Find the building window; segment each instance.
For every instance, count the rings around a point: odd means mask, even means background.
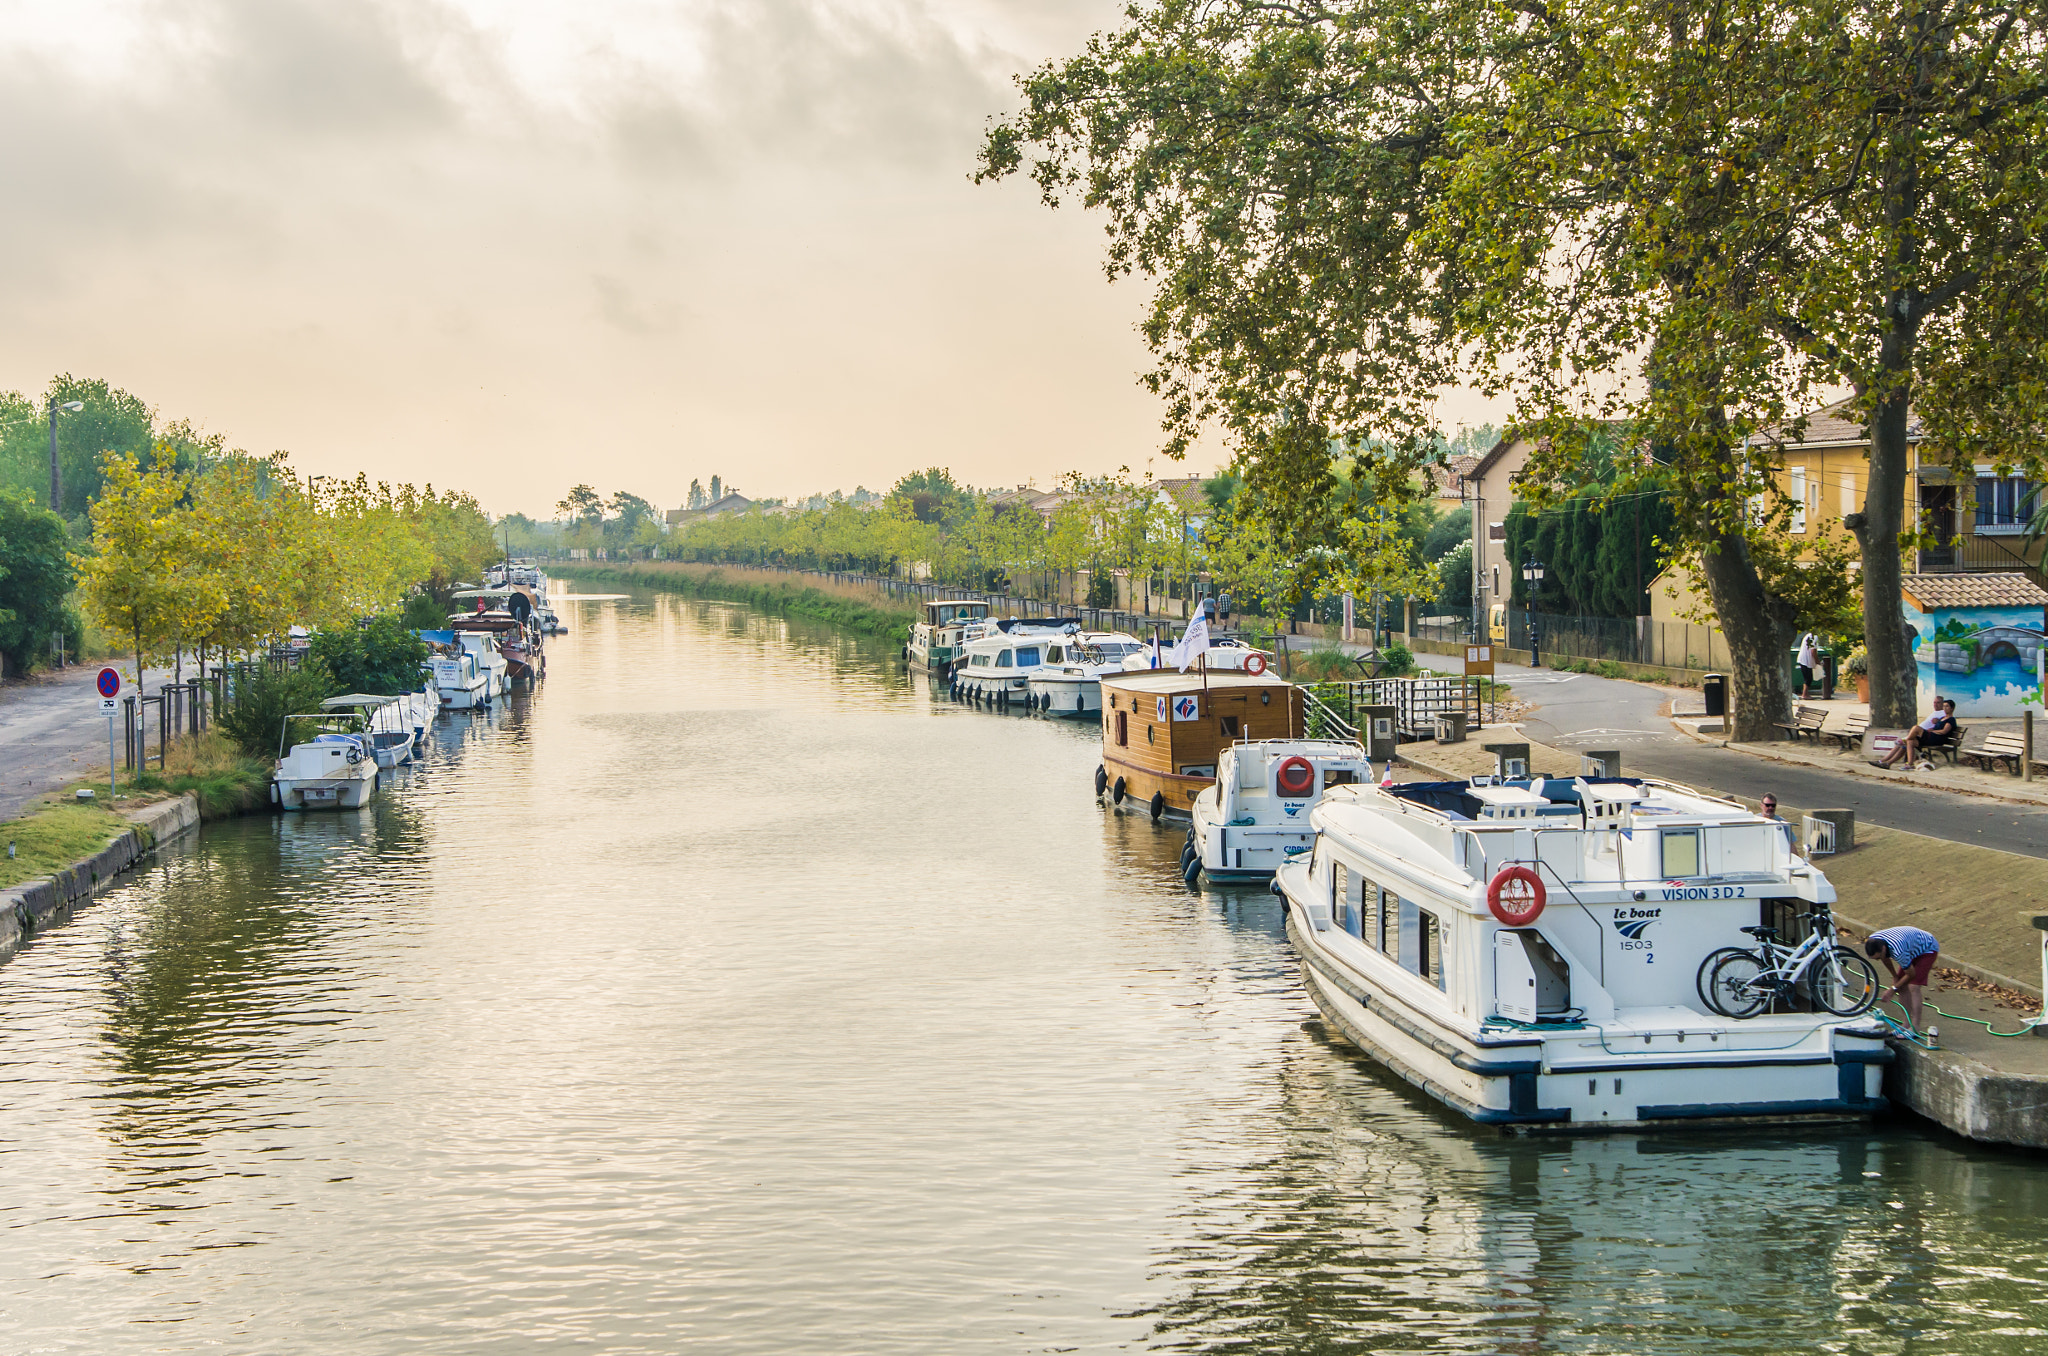
[[[1500,566],[1495,564],[1492,568],[1492,577],[1491,592],[1493,596],[1498,597],[1500,594]]]
[[[1845,517],[1857,510],[1855,498],[1856,490],[1854,474],[1844,473],[1841,480],[1840,495],[1841,514]]]
[[[1788,467],[1788,496],[1793,503],[1788,529],[1791,534],[1804,534],[1806,530],[1807,514],[1807,472],[1804,466]]]
[[[2025,477],[1981,475],[1977,478],[1976,530],[1980,533],[2015,533],[2025,531],[2039,507],[2039,485]]]
[[[1489,541],[1500,542],[1505,542],[1505,525],[1503,520],[1502,522],[1489,522],[1487,528],[1487,537]]]

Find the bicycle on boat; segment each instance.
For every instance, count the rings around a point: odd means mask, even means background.
[[[1834,1016],[1854,1017],[1872,1008],[1880,987],[1876,971],[1860,953],[1834,943],[1836,932],[1829,910],[1817,908],[1806,916],[1812,931],[1797,947],[1785,947],[1775,929],[1764,926],[1745,927],[1740,930],[1756,939],[1756,950],[1725,946],[1707,955],[1695,977],[1699,993],[1707,1008],[1736,1020],[1759,1015],[1774,1003],[1803,992],[1817,1006]]]

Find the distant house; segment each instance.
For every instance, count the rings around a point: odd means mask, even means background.
[[[735,514],[743,513],[753,506],[753,501],[737,493],[727,493],[706,506],[701,512],[705,518],[714,518]]]
[[[1472,492],[1469,483],[1482,459],[1482,454],[1466,453],[1455,456],[1426,468],[1434,490],[1435,503],[1440,512],[1449,513],[1468,506],[1466,500]]]
[[[704,517],[703,510],[695,510],[683,508],[665,511],[665,524],[672,530]]]
[[[1049,526],[1053,516],[1059,507],[1074,497],[1070,492],[1061,490],[1043,491],[1027,486],[1021,486],[1015,489],[995,492],[988,495],[989,503],[998,509],[1008,507],[1033,510]]]

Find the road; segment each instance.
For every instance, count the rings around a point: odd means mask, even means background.
[[[15,818],[26,800],[99,770],[108,756],[106,719],[99,713],[94,681],[100,665],[78,665],[59,674],[0,688],[0,771],[0,821]],[[146,675],[150,688],[170,680],[170,670],[150,670]]]
[[[1624,774],[1651,775],[1729,794],[1757,797],[1768,790],[1792,806],[1854,809],[1858,821],[2048,859],[2048,809],[1917,787],[1903,774],[1895,781],[1763,760],[1754,755],[1700,742],[1675,730],[1663,712],[1672,692],[1639,683],[1500,664],[1496,673],[1523,701],[1539,707],[1521,722],[1531,738],[1562,748],[1619,750]],[[1680,709],[1700,709],[1697,692],[1680,696]],[[1439,656],[1418,656],[1418,660],[1443,662]]]

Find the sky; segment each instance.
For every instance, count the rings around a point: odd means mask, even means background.
[[[491,511],[548,516],[571,483],[633,492],[667,508],[713,474],[754,498],[888,485],[908,470],[939,464],[974,485],[1049,484],[1066,472],[1207,473],[1227,458],[1219,441],[1178,466],[1160,455],[1159,405],[1141,388],[1143,283],[1105,281],[1100,219],[1043,207],[1028,184],[970,182],[982,128],[1017,103],[1013,77],[1118,22],[1117,0],[0,0],[0,176],[13,190],[0,222],[0,276],[11,323],[0,329],[0,387],[35,393],[57,371],[104,378],[251,451],[290,450],[301,471],[467,488]],[[1446,421],[1479,423],[1493,411],[1447,405]]]

